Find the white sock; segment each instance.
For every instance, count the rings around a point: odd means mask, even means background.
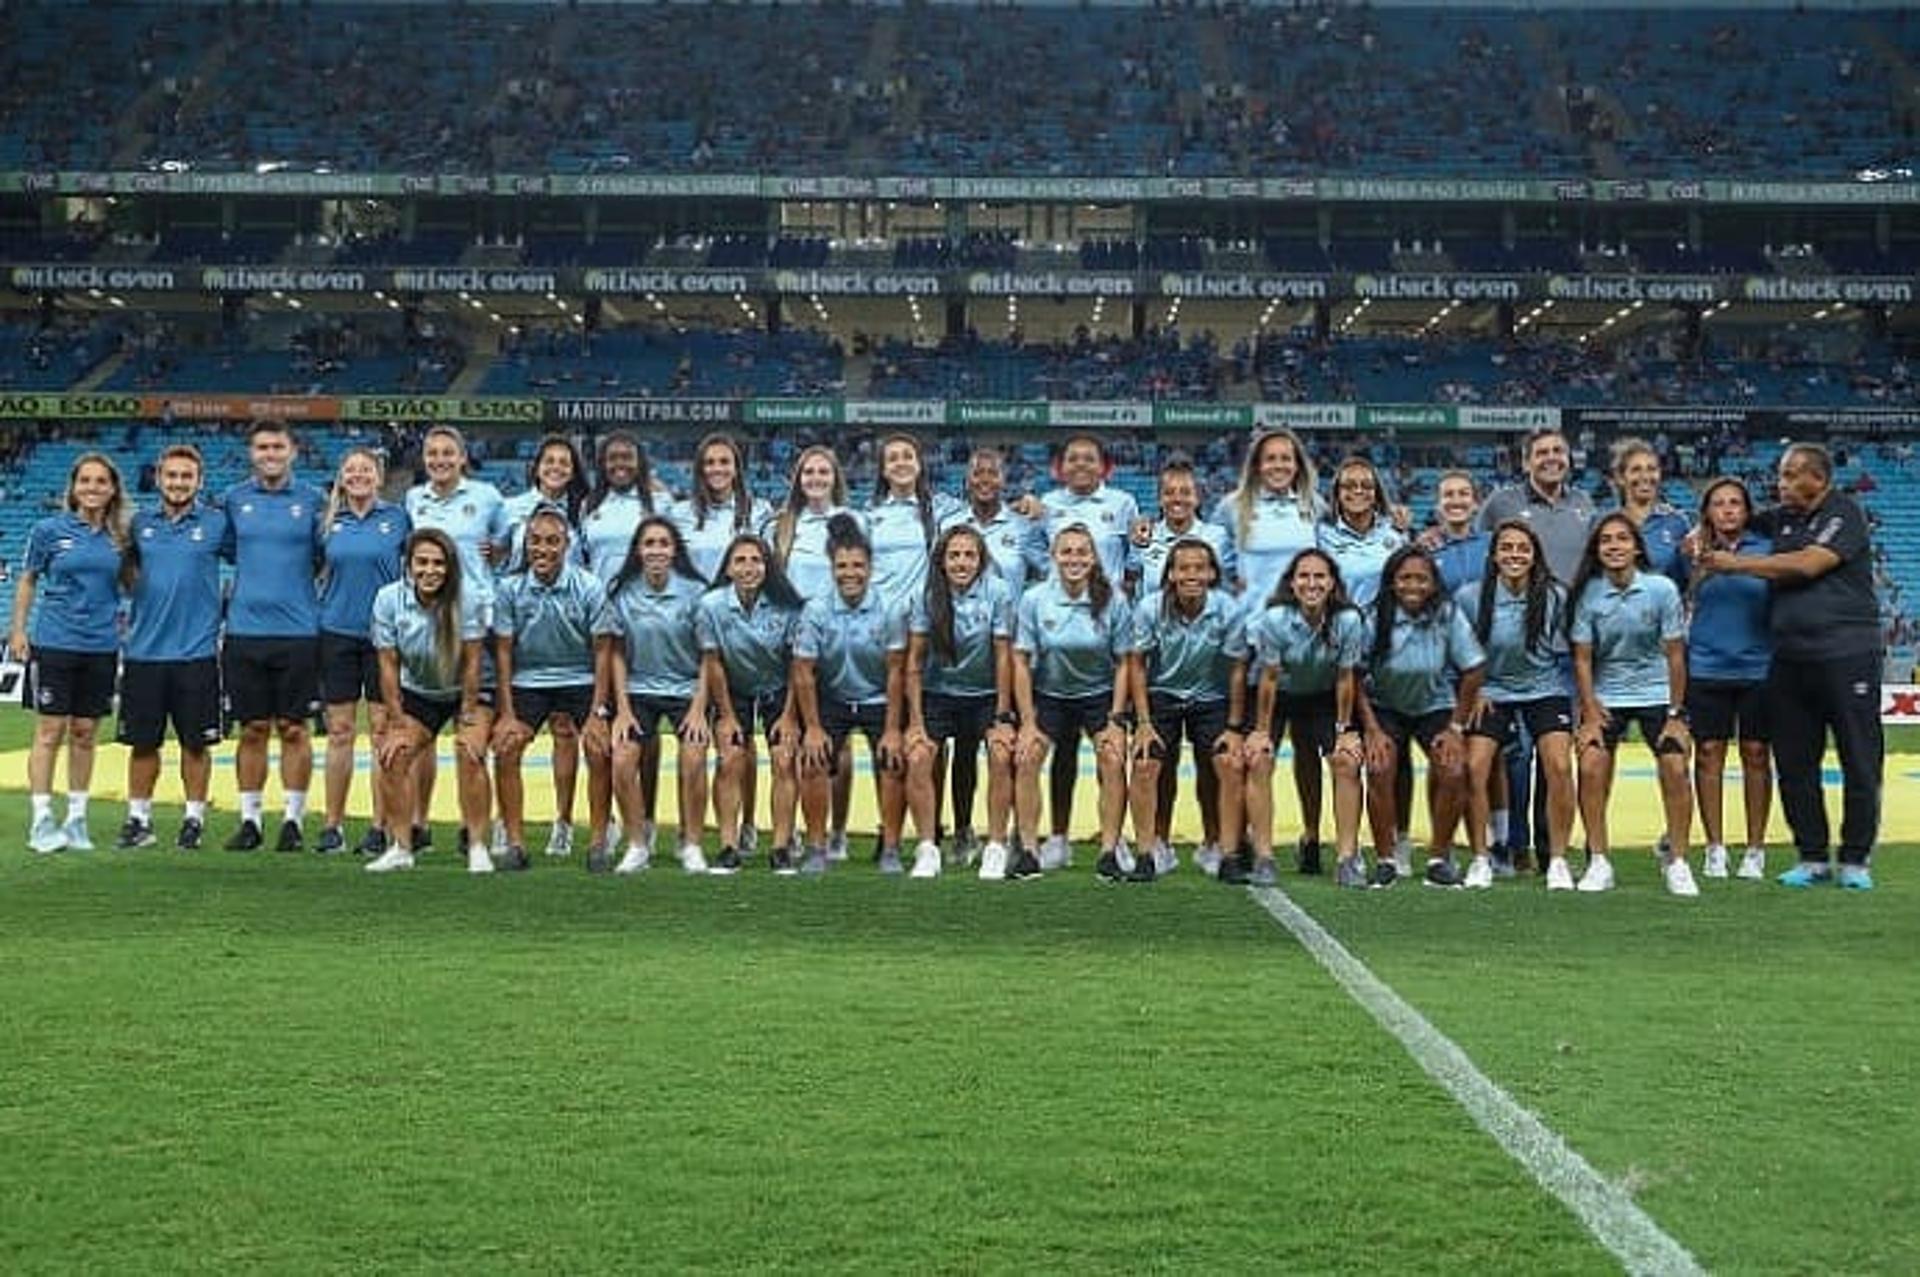
[[[128,799],[128,815],[130,819],[136,820],[143,824],[151,824],[153,803],[151,799]]]
[[[243,821],[253,823],[257,828],[262,822],[262,795],[260,791],[241,791],[239,796],[240,810]]]
[[[1490,841],[1495,844],[1504,845],[1507,841],[1510,825],[1510,809],[1497,809],[1490,812],[1489,827]]]
[[[207,808],[207,803],[203,800],[188,800],[185,804],[185,814],[186,818],[204,822]]]
[[[305,811],[307,794],[303,791],[288,791],[284,793],[284,811],[285,819],[297,824],[301,822]]]
[[[70,792],[68,795],[67,822],[84,822],[87,814],[89,795],[84,792]]]
[[[32,819],[36,822],[43,820],[50,820],[52,813],[52,795],[48,793],[35,793],[30,796],[30,803]]]

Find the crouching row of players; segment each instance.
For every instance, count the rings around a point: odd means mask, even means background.
[[[833,775],[851,734],[867,738],[879,793],[881,871],[931,878],[943,869],[936,836],[942,770],[988,756],[986,879],[1029,877],[1070,863],[1066,832],[1081,737],[1095,747],[1102,877],[1150,881],[1178,863],[1167,839],[1179,748],[1191,747],[1208,836],[1195,861],[1225,881],[1274,881],[1272,773],[1278,740],[1326,763],[1332,781],[1335,872],[1342,885],[1388,886],[1411,868],[1384,854],[1369,868],[1359,849],[1363,810],[1377,848],[1393,848],[1404,821],[1394,776],[1415,741],[1428,756],[1432,840],[1424,876],[1433,885],[1490,886],[1487,798],[1501,752],[1524,727],[1537,747],[1547,796],[1550,890],[1575,886],[1566,857],[1578,789],[1590,857],[1580,889],[1612,886],[1606,811],[1616,745],[1633,722],[1655,749],[1673,853],[1664,872],[1669,891],[1695,893],[1683,846],[1692,813],[1686,766],[1684,617],[1672,582],[1647,572],[1638,529],[1618,515],[1596,525],[1571,596],[1554,583],[1535,532],[1518,520],[1495,530],[1483,581],[1447,598],[1431,556],[1417,545],[1395,552],[1367,614],[1349,603],[1334,559],[1312,548],[1293,557],[1271,599],[1250,608],[1224,590],[1216,551],[1198,539],[1174,545],[1157,589],[1130,605],[1104,573],[1092,533],[1071,524],[1053,538],[1051,575],[1014,601],[975,529],[957,525],[938,537],[925,594],[903,609],[870,588],[873,552],[856,520],[836,518],[828,531],[833,593],[802,602],[758,536],[735,537],[711,586],[697,574],[670,519],[643,519],[621,570],[606,588],[569,558],[570,524],[559,509],[535,511],[526,533],[527,569],[499,585],[490,626],[461,588],[459,555],[440,532],[416,531],[407,545],[407,576],[376,596],[373,632],[389,726],[377,743],[383,810],[414,811],[412,757],[456,722],[470,869],[490,872],[484,760],[496,754],[510,867],[525,867],[518,760],[538,726],[558,714],[579,723],[590,767],[606,770],[624,829],[644,827],[640,754],[665,731],[677,737],[683,869],[736,873],[758,735],[765,737],[773,777],[771,867],[775,873],[824,873]],[[589,867],[633,874],[650,866],[651,848],[636,838],[623,849],[596,844]],[[1320,793],[1303,793],[1302,868],[1317,872]],[[394,828],[373,872],[411,867],[409,831]],[[721,850],[705,857],[708,752],[718,753],[712,796]],[[1041,837],[1041,776],[1053,770],[1051,836]],[[1449,851],[1463,822],[1472,857],[1462,874]],[[917,839],[909,871],[902,847],[909,817]],[[1569,648],[1579,711],[1566,691]],[[1129,815],[1139,851],[1123,837]]]

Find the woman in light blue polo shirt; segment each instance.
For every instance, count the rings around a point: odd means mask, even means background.
[[[795,872],[792,846],[797,790],[798,731],[788,695],[793,634],[803,602],[785,577],[771,548],[757,536],[736,536],[723,556],[723,581],[703,595],[695,613],[696,636],[702,655],[702,675],[714,712],[713,739],[721,760],[713,801],[723,847],[740,847],[744,779],[753,759],[751,740],[757,725],[764,725],[772,763],[773,844],[769,861],[776,874]]]
[[[27,665],[26,700],[37,716],[28,762],[31,815],[29,844],[36,853],[92,850],[86,810],[94,764],[98,720],[111,711],[117,665],[119,596],[131,577],[133,563],[128,557],[130,511],[118,471],[106,456],[90,452],[78,458],[70,471],[63,512],[37,522],[29,534],[25,568],[16,587],[10,641],[14,658]],[[51,789],[56,755],[64,742],[67,747],[69,792],[65,823],[54,821]]]
[[[696,616],[707,589],[673,521],[657,515],[641,520],[625,563],[613,579],[596,633],[608,639],[609,657],[599,713],[604,720],[611,713],[614,786],[630,842],[614,873],[631,874],[647,869],[653,852],[639,832],[654,821],[640,782],[641,744],[658,738],[663,727],[676,737],[681,865],[691,873],[705,867],[703,845],[708,795],[706,761],[711,739],[708,690],[702,675]],[[728,843],[717,856],[720,872],[730,872],[739,865],[738,848]]]
[[[1773,788],[1765,689],[1771,668],[1770,589],[1765,579],[1722,573],[1695,577],[1686,589],[1691,608],[1686,704],[1697,751],[1694,772],[1697,806],[1707,843],[1703,871],[1706,878],[1727,878],[1730,868],[1723,821],[1723,776],[1729,740],[1737,736],[1742,775],[1747,842],[1737,876],[1744,880],[1765,880],[1766,838]],[[1752,500],[1745,486],[1737,479],[1721,478],[1708,485],[1701,499],[1702,547],[1752,556],[1771,553],[1772,541],[1751,531]]]
[[[1464,885],[1480,890],[1491,886],[1494,873],[1486,842],[1497,763],[1524,727],[1535,744],[1546,783],[1549,890],[1570,890],[1575,886],[1566,858],[1575,809],[1571,748],[1573,716],[1561,666],[1566,653],[1567,597],[1554,579],[1540,539],[1525,520],[1509,519],[1495,528],[1479,579],[1456,590],[1455,603],[1470,619],[1489,661],[1478,704],[1473,707],[1467,741],[1469,774],[1468,831],[1473,857]]]
[[[676,504],[671,514],[687,547],[691,563],[702,578],[710,582],[719,576],[724,551],[735,536],[759,532],[773,515],[771,504],[753,495],[748,487],[746,455],[742,444],[729,434],[711,434],[702,439],[696,448],[692,489],[686,499]]]
[[[1238,487],[1218,502],[1211,521],[1226,530],[1229,552],[1224,557],[1235,566],[1237,588],[1260,607],[1272,597],[1286,569],[1300,551],[1317,546],[1316,528],[1322,515],[1313,460],[1301,439],[1291,429],[1277,428],[1260,435],[1249,447]]]
[[[407,577],[382,587],[375,595],[370,637],[380,657],[382,696],[389,726],[375,747],[379,776],[387,788],[384,810],[391,813],[414,811],[417,801],[414,759],[434,747],[435,738],[448,721],[457,719],[457,767],[469,873],[482,874],[494,871],[487,844],[488,792],[485,767],[493,715],[480,686],[481,647],[486,633],[486,605],[464,586],[462,557],[450,536],[437,529],[416,529],[406,542]],[[366,865],[368,872],[383,873],[413,868],[412,827],[393,818],[386,851]]]
[[[924,593],[929,570],[930,550],[941,529],[965,514],[959,498],[933,489],[919,441],[909,434],[890,434],[879,441],[879,464],[874,497],[866,515],[865,533],[871,544],[873,588],[891,603],[907,609]]]
[[[1082,736],[1092,739],[1096,748],[1102,860],[1117,856],[1127,797],[1127,712],[1131,706],[1127,659],[1134,649],[1130,608],[1104,572],[1093,533],[1076,523],[1053,535],[1053,575],[1028,590],[1018,605],[1012,664],[1013,691],[1020,722],[1016,751],[1016,815],[1021,841],[1007,876],[1020,879],[1071,863],[1067,840],[1071,811],[1055,791],[1050,813],[1053,831],[1042,856],[1037,855],[1040,813],[1039,776],[1053,751],[1076,755]]]
[[[1573,584],[1570,632],[1577,699],[1578,801],[1592,858],[1577,887],[1582,892],[1603,892],[1614,887],[1607,814],[1618,743],[1635,722],[1655,756],[1670,849],[1662,872],[1667,891],[1681,897],[1697,896],[1698,890],[1685,856],[1693,811],[1687,764],[1691,741],[1684,708],[1687,694],[1686,631],[1679,591],[1671,579],[1652,571],[1640,532],[1628,515],[1617,510],[1596,521]]]

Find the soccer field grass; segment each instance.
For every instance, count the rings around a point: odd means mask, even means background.
[[[373,879],[349,859],[156,851],[34,857],[22,850],[25,800],[1,800],[0,961],[10,976],[0,1057],[11,1083],[0,1103],[0,1264],[7,1271],[368,1268],[1052,1271],[1615,1271],[1620,1265],[1246,894],[1182,873],[1151,887],[1098,885],[1084,849],[1075,869],[1026,885],[884,880],[858,859],[820,881],[694,878],[658,868],[636,880],[589,878],[575,860],[474,880],[443,850],[410,875]],[[1919,1270],[1920,905],[1901,845],[1882,853],[1881,889],[1867,896],[1712,882],[1694,903],[1666,898],[1645,852],[1620,856],[1622,888],[1607,898],[1546,896],[1535,879],[1480,893],[1338,893],[1323,879],[1284,878],[1284,890],[1711,1271],[1904,1273]],[[103,847],[121,812],[102,802],[92,822]]]

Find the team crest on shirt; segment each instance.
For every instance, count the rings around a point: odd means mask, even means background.
[[[53,693],[51,689],[43,687],[37,690],[36,696],[36,700],[39,705],[44,708],[50,706],[53,700]]]
[[[240,508],[240,513],[244,515],[251,515],[254,511],[254,505],[250,502],[243,502]]]
[[[56,539],[54,546],[55,553],[64,553],[74,548],[76,543],[73,537],[63,537]]]
[[[1048,617],[1041,621],[1042,628],[1050,631],[1057,630],[1059,623],[1057,618]]]
[[[384,520],[377,525],[379,533],[384,536],[392,534],[393,526],[390,521]]]
[[[463,515],[469,518],[473,517],[477,512],[477,506],[471,502],[463,504],[462,511]]]
[[[297,502],[290,505],[290,517],[296,519],[301,518],[304,512],[301,504]]]
[[[203,542],[205,538],[204,528],[196,526],[189,531],[189,539],[193,542]],[[148,529],[148,534],[152,535],[152,530]]]

